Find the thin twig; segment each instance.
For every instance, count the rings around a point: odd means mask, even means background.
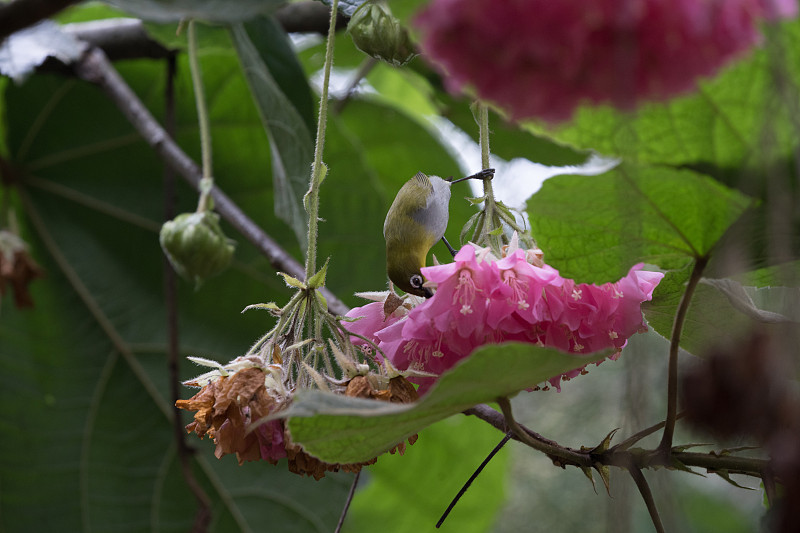
[[[335,530],[334,533],[340,533],[342,527],[344,523],[346,516],[355,493],[355,491],[359,481],[361,471],[356,472],[347,497],[346,501]]]
[[[629,470],[630,474],[636,484],[645,503],[657,533],[665,533],[664,527],[660,517],[650,488],[640,468],[635,465],[630,465]]]
[[[666,421],[662,421],[642,430],[624,440],[612,447],[612,450],[617,450],[622,451],[626,450],[641,440],[661,429],[666,425]],[[676,417],[676,421],[685,415],[685,412],[681,412]]]
[[[120,110],[158,155],[176,172],[198,190],[202,176],[201,171],[193,160],[187,156],[154,118],[138,97],[116,71],[100,49],[92,49],[74,66],[75,72],[81,79],[97,85],[107,94]],[[247,216],[231,199],[215,186],[210,193],[214,200],[216,212],[262,252],[276,270],[285,272],[299,279],[304,279],[304,267]],[[322,292],[327,300],[329,308],[334,314],[344,315],[350,309],[329,290],[322,288]]]
[[[682,330],[695,289],[701,278],[708,261],[707,257],[701,257],[695,261],[686,289],[682,296],[674,319],[670,343],[668,371],[668,386],[667,409],[664,431],[659,448],[662,454],[668,455],[672,446],[675,424],[677,417],[678,371],[678,355]]]
[[[357,88],[360,83],[371,71],[378,63],[378,60],[370,56],[368,56],[359,66],[358,70],[356,71],[342,97],[334,104],[333,108],[334,114],[340,114],[355,94]]]
[[[193,474],[191,460],[192,450],[187,444],[180,410],[174,404],[181,398],[179,366],[180,354],[178,324],[177,293],[176,274],[165,255],[163,261],[165,302],[167,315],[168,357],[168,367],[171,399],[173,407],[173,426],[178,456],[184,480],[197,501],[198,505],[192,530],[195,533],[207,532],[211,517],[211,500]],[[165,93],[165,128],[171,135],[175,130],[174,80],[176,64],[174,57],[168,57],[167,62],[167,75]],[[168,220],[173,218],[175,209],[175,199],[174,172],[170,167],[165,165],[164,170],[164,219]]]
[[[440,518],[435,527],[439,529],[451,511],[457,503],[466,492],[477,477],[494,457],[512,437],[512,432],[508,432],[487,456],[477,468],[462,487],[450,503]]]

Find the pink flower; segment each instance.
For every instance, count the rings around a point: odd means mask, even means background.
[[[428,58],[441,68],[449,90],[458,91],[471,86],[480,97],[506,108],[517,119],[533,117],[555,122],[569,119],[577,106],[583,103],[610,104],[623,109],[631,109],[644,100],[662,100],[695,89],[698,78],[712,75],[731,59],[754,46],[760,37],[757,25],[761,18],[772,20],[797,14],[797,0],[597,0],[590,2],[579,0],[434,0],[414,20],[422,35],[421,47]]]
[[[558,271],[547,265],[540,267],[529,264],[526,251],[518,248],[499,260],[468,245],[459,250],[453,263],[422,268],[429,285],[437,287],[434,296],[422,302],[402,316],[385,317],[378,301],[352,311],[348,315],[366,317],[351,325],[350,330],[374,340],[396,368],[402,370],[411,369],[440,375],[481,345],[511,341],[525,342],[556,348],[569,353],[586,354],[610,348],[618,351],[610,358],[615,359],[629,337],[637,332],[646,330],[640,308],[641,303],[652,298],[653,291],[662,277],[662,273],[641,271],[642,264],[635,265],[620,281],[600,285],[580,284],[560,276]],[[568,379],[582,373],[583,367],[549,380],[558,389],[562,378]],[[434,380],[430,378],[418,378],[423,393]]]

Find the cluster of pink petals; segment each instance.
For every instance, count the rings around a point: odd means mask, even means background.
[[[635,265],[620,281],[600,285],[580,284],[560,276],[557,270],[545,264],[538,266],[530,263],[524,250],[518,248],[500,260],[468,244],[460,250],[452,263],[422,268],[422,273],[436,289],[435,295],[409,310],[403,306],[386,317],[382,302],[374,302],[350,311],[348,317],[364,317],[348,326],[351,331],[374,341],[399,370],[411,369],[439,375],[482,345],[510,341],[527,342],[576,354],[586,354],[609,348],[618,350],[610,358],[615,359],[632,334],[645,330],[640,304],[650,299],[663,274],[641,270],[642,264]],[[558,388],[562,378],[571,378],[581,373],[582,367],[563,375],[553,377],[549,382]],[[425,391],[433,381],[429,378],[417,378]],[[364,341],[354,337],[355,342],[364,345]]]
[[[712,75],[729,60],[752,47],[760,40],[759,20],[796,16],[798,0],[434,0],[414,20],[422,35],[421,45],[425,55],[442,69],[449,89],[457,92],[466,86],[473,87],[479,97],[504,107],[515,118],[538,118],[553,122],[568,119],[580,103],[608,104],[630,110],[643,100],[662,100],[695,89],[698,77]]]

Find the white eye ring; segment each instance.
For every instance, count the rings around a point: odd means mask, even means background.
[[[412,287],[417,289],[422,288],[424,281],[421,275],[417,274],[415,274],[410,277],[410,284]]]

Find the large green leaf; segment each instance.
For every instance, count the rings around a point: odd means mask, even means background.
[[[167,339],[163,289],[163,258],[157,234],[162,218],[162,164],[105,96],[93,86],[52,76],[35,76],[22,87],[6,86],[4,102],[11,167],[25,202],[19,214],[32,236],[33,254],[45,266],[47,277],[33,284],[36,309],[24,312],[4,307],[0,329],[0,364],[3,368],[0,398],[5,439],[0,443],[1,530],[119,531],[124,530],[185,531],[191,528],[196,504],[183,479],[174,448],[167,366]],[[234,457],[214,458],[212,442],[192,443],[201,452],[193,462],[195,473],[211,498],[213,517],[210,531],[259,531],[266,522],[283,531],[331,531],[347,492],[347,481],[335,475],[319,483],[289,474],[285,462],[276,467],[251,463],[239,468]],[[286,300],[288,293],[256,250],[240,239],[235,266],[194,292],[188,284],[178,284],[182,355],[199,355],[225,361],[242,354],[269,325],[260,314],[240,315],[241,308],[255,301]],[[268,166],[267,141],[233,54],[224,52],[204,57],[211,116],[214,139],[216,174],[223,188],[269,230],[281,227],[262,206],[271,205],[269,185],[251,166]],[[160,65],[137,62],[125,65],[123,74],[158,117],[163,114],[164,69]],[[198,144],[188,70],[182,61],[176,79],[178,138],[196,158]],[[196,193],[179,183],[180,210],[194,208]],[[183,368],[181,379],[188,379],[197,369]]]
[[[311,135],[302,116],[283,92],[260,55],[250,38],[250,32],[260,36],[264,32],[283,32],[277,24],[257,26],[254,22],[252,26],[234,25],[231,29],[231,36],[262,121],[269,137],[272,160],[272,175],[276,198],[275,210],[277,215],[291,226],[303,249],[307,247],[307,219],[303,204],[303,196],[308,189],[311,164],[313,160],[313,144]]]
[[[640,262],[655,264],[665,269],[683,268],[692,258],[705,257],[729,227],[753,202],[737,191],[730,190],[704,175],[687,170],[630,165],[624,164],[600,176],[560,176],[546,180],[540,191],[528,200],[528,209],[533,235],[545,253],[547,262],[560,270],[562,275],[584,282],[601,283],[621,279],[633,264]]]
[[[609,355],[608,351],[581,357],[530,344],[508,343],[500,345],[487,345],[480,348],[440,377],[434,387],[418,401],[411,404],[399,405],[347,397],[318,391],[309,391],[298,395],[285,414],[294,441],[302,445],[307,452],[325,461],[347,463],[365,461],[388,450],[401,441],[427,426],[479,403],[514,394],[565,372],[603,359]]]
[[[797,84],[800,79],[800,21],[796,20],[771,28],[764,48],[753,51],[745,58],[726,67],[715,78],[700,82],[697,92],[667,102],[644,105],[632,114],[619,112],[609,107],[580,108],[572,122],[548,130],[553,138],[583,149],[593,149],[605,154],[623,156],[636,161],[675,164],[710,163],[722,168],[733,168],[757,164],[763,161],[787,159],[792,154],[800,136],[798,131]]]

